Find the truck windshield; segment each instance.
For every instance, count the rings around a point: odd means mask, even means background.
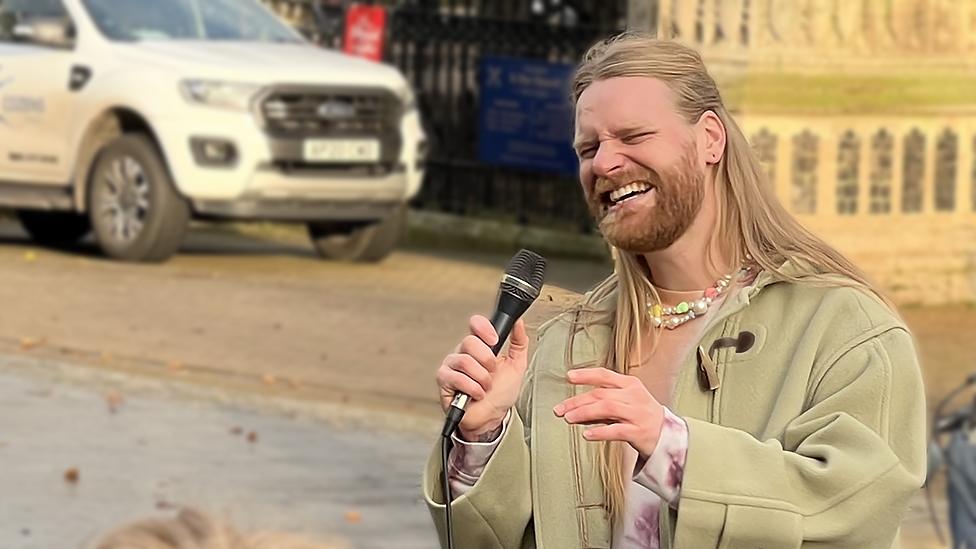
[[[301,42],[299,35],[254,0],[84,0],[84,4],[97,26],[109,39],[119,41],[168,40],[209,40],[283,42]]]

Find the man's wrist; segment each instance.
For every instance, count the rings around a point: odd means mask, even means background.
[[[487,443],[495,441],[502,432],[504,425],[504,420],[499,420],[480,428],[469,431],[463,429],[459,429],[459,436],[464,442],[479,443]]]

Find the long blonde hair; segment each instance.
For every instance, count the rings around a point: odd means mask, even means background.
[[[864,274],[840,253],[799,224],[778,201],[743,133],[725,107],[715,82],[708,73],[701,57],[696,51],[679,43],[628,32],[596,44],[584,56],[573,81],[573,102],[575,106],[584,90],[595,81],[619,77],[643,76],[659,79],[673,91],[678,112],[692,125],[707,111],[713,111],[723,122],[727,134],[724,155],[712,169],[718,209],[718,221],[709,244],[724,243],[723,251],[731,265],[743,265],[747,259],[755,268],[770,272],[776,279],[822,286],[850,286],[872,293],[888,304],[886,298],[870,284]],[[627,373],[635,344],[638,352],[643,326],[649,326],[647,306],[659,300],[643,257],[613,248],[614,273],[594,290],[588,303],[596,303],[616,293],[616,308],[601,318],[590,316],[592,322],[613,322],[614,340],[606,351],[605,364],[616,371]],[[623,443],[605,443],[598,451],[597,460],[607,497],[607,510],[613,520],[619,518],[624,502],[625,476],[622,465]],[[781,268],[788,259],[794,270],[789,274]],[[707,257],[709,264],[716,269],[715,258]],[[657,334],[652,334],[652,350]]]

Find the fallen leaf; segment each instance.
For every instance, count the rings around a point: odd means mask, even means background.
[[[178,371],[183,369],[184,368],[184,364],[183,363],[179,361],[174,360],[169,362],[168,361],[167,367],[169,370],[174,371]]]
[[[35,251],[29,250],[24,253],[23,257],[25,261],[30,262],[36,261],[37,257],[37,255]]]
[[[114,358],[112,354],[108,352],[102,352],[101,355],[101,359],[102,363],[111,363]]]
[[[264,374],[262,378],[262,381],[266,384],[271,385],[276,383],[276,378],[274,375],[270,374]]]
[[[243,433],[243,429],[238,426],[234,426],[236,427],[231,428],[230,433],[233,435],[238,436],[242,434]]]
[[[353,510],[350,510],[345,513],[345,519],[347,523],[352,524],[357,524],[361,522],[362,518],[361,513]]]
[[[20,341],[20,348],[24,351],[28,351],[42,345],[46,342],[46,338],[33,338],[23,337]]]
[[[255,443],[257,440],[257,433],[253,431],[251,431],[247,436],[247,441],[250,443]]]
[[[105,399],[108,405],[110,413],[116,413],[119,407],[123,404],[124,400],[123,396],[118,392],[113,390],[105,394]]]
[[[157,509],[162,510],[169,510],[174,509],[178,506],[164,499],[157,500],[155,505]]]
[[[78,482],[80,477],[80,473],[78,469],[73,467],[65,471],[64,476],[64,480],[69,483],[74,484]]]

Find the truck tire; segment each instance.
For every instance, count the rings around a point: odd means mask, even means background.
[[[35,242],[49,246],[62,246],[74,244],[88,234],[91,230],[90,220],[85,215],[72,212],[58,211],[18,210],[17,216],[22,226]]]
[[[99,153],[91,172],[88,189],[89,216],[99,245],[106,255],[119,260],[139,262],[163,262],[176,252],[182,243],[190,219],[190,205],[177,191],[157,147],[147,136],[140,134],[126,134],[111,141]]]
[[[403,235],[406,224],[406,207],[400,207],[389,217],[377,223],[359,226],[333,222],[313,222],[308,224],[309,235],[315,249],[322,258],[334,260],[361,262],[378,262],[385,258],[393,251]]]

